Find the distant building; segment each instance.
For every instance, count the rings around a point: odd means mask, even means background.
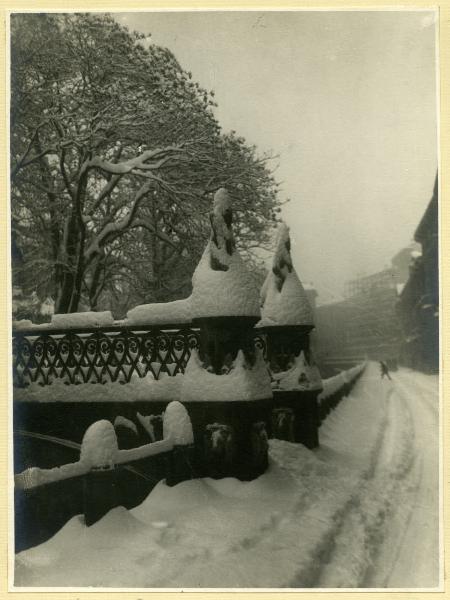
[[[347,286],[347,298],[341,302],[319,306],[316,311],[318,361],[322,369],[326,366],[338,369],[353,365],[366,359],[385,360],[392,366],[396,365],[399,344],[401,335],[396,312],[398,277],[394,269],[387,269],[374,274],[353,280]]]
[[[369,294],[371,291],[379,289],[396,289],[396,286],[399,281],[399,274],[396,269],[392,267],[370,275],[362,276],[347,282],[345,286],[345,294],[348,299],[362,294]]]
[[[319,306],[316,310],[316,342],[318,361],[323,370],[330,372],[334,370],[347,367],[366,359],[387,361],[392,368],[396,366],[402,342],[402,331],[397,310],[398,297],[407,283],[411,263],[421,254],[419,243],[413,242],[402,249],[392,258],[390,267],[369,275],[359,277],[347,282],[345,286],[345,301]]]
[[[397,308],[402,330],[402,341],[400,351],[400,360],[404,365],[427,372],[437,372],[439,368],[439,316],[438,215],[438,179],[436,175],[433,194],[426,210],[415,232],[414,238],[421,246],[421,253],[416,255],[410,269],[409,277],[401,292]]]
[[[340,302],[318,306],[316,310],[316,349],[317,361],[324,374],[352,365],[364,359],[385,360],[393,366],[399,361],[404,365],[430,372],[437,372],[439,364],[439,320],[438,233],[438,189],[436,180],[432,198],[415,232],[414,242],[402,249],[392,258],[390,267],[373,274],[356,278],[348,282],[345,287],[346,299]]]

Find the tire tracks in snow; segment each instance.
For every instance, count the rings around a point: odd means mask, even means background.
[[[372,453],[371,460],[352,496],[347,504],[347,510],[343,513],[341,521],[333,532],[334,538],[327,554],[322,556],[322,569],[313,583],[313,587],[363,587],[386,533],[386,528],[399,497],[398,490],[411,471],[414,440],[412,435],[412,417],[408,406],[402,400],[400,405],[391,386],[384,398],[384,414]]]
[[[380,553],[380,558],[375,566],[376,576],[369,579],[369,585],[381,580],[387,587],[437,587],[439,577],[439,498],[438,494],[439,484],[439,417],[438,402],[439,398],[437,380],[421,381],[425,377],[419,373],[399,371],[400,385],[395,386],[399,400],[410,412],[415,433],[414,446],[412,450],[413,465],[410,478],[400,490],[401,506],[394,514],[386,540]]]
[[[378,427],[369,456],[369,460],[354,479],[353,485],[349,486],[342,483],[343,500],[341,505],[328,520],[327,527],[318,536],[314,549],[309,552],[309,561],[301,561],[295,576],[290,583],[290,587],[316,588],[328,586],[324,583],[329,577],[329,570],[331,566],[338,571],[342,571],[342,577],[345,587],[352,585],[348,583],[349,571],[347,563],[341,569],[339,565],[343,552],[341,546],[344,542],[346,547],[353,545],[353,540],[347,540],[347,529],[354,515],[361,515],[361,486],[366,487],[376,471],[379,456],[385,442],[388,425],[387,397],[383,395],[381,399],[374,400],[383,403],[382,417],[378,423]],[[338,420],[340,415],[345,418],[349,418],[349,412],[358,400],[358,394],[347,397],[334,414],[334,418]],[[331,584],[327,587],[341,587],[335,584]],[[368,389],[365,394],[369,393],[374,390]],[[324,503],[328,505],[328,499]]]

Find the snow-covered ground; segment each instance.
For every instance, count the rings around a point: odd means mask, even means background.
[[[74,517],[49,542],[16,555],[15,585],[43,587],[87,586],[131,588],[273,588],[438,587],[438,378],[404,370],[393,374],[393,381],[381,380],[377,364],[370,364],[352,392],[327,419],[321,429],[321,447],[313,452],[300,445],[273,440],[270,446],[271,463],[268,471],[255,481],[244,483],[232,479],[188,481],[171,488],[160,482],[142,504],[131,511],[117,507],[91,528],[85,528],[82,516]]]

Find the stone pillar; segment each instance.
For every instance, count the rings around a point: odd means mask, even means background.
[[[269,406],[272,394],[266,368],[262,365],[267,383],[266,397],[261,397],[260,389],[255,397],[252,379],[261,375],[261,367],[254,345],[254,327],[260,318],[259,294],[252,277],[236,249],[232,228],[233,215],[230,196],[224,188],[215,193],[213,208],[210,214],[211,234],[208,244],[192,278],[193,289],[191,298],[194,324],[200,327],[200,363],[186,368],[186,376],[196,368],[195,375],[198,380],[205,380],[205,394],[200,411],[203,424],[201,439],[203,450],[203,466],[205,475],[214,477],[233,476],[243,479],[250,479],[262,473],[267,467],[267,447],[256,443],[255,425],[261,421],[266,425],[270,420]],[[223,388],[227,379],[234,384],[229,386],[229,397],[215,398],[215,389]],[[211,375],[217,377],[215,382],[207,377]]]
[[[273,395],[272,436],[284,439],[292,437],[295,442],[302,443],[310,449],[318,446],[318,430],[320,422],[317,397],[321,389],[320,375],[311,357],[309,335],[314,327],[312,310],[309,304],[307,295],[295,271],[290,252],[290,241],[289,230],[283,223],[279,229],[272,267],[261,290],[261,319],[256,328],[266,336],[267,358],[273,382]]]

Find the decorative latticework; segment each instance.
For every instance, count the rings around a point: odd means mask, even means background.
[[[150,373],[156,379],[160,379],[161,375],[173,376],[184,371],[193,349],[199,350],[200,330],[187,325],[183,327],[152,327],[144,328],[116,327],[76,330],[22,330],[13,332],[13,383],[15,387],[25,387],[31,383],[36,382],[41,385],[48,385],[55,379],[61,378],[68,384],[117,382],[126,384],[136,377],[142,378]],[[266,355],[266,342],[265,335],[255,330],[255,346]]]
[[[16,387],[23,387],[34,381],[44,386],[57,378],[61,378],[69,384],[119,382],[128,383],[134,377],[144,377],[150,372],[156,380],[160,378],[162,374],[175,375],[183,372],[190,357],[192,348],[199,349],[199,333],[197,329],[187,327],[175,329],[151,328],[144,330],[135,330],[128,328],[107,328],[100,330],[53,330],[38,333],[32,330],[14,332],[13,343],[13,382]]]

